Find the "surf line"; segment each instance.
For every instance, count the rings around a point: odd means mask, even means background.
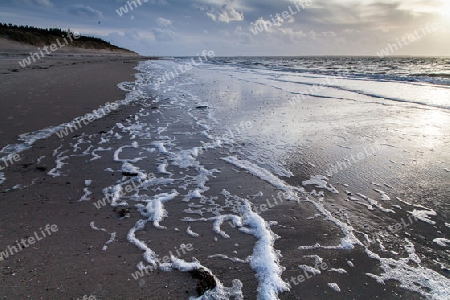
[[[202,65],[206,62],[215,57],[215,54],[213,50],[208,51],[204,50],[201,54],[197,53],[197,57],[198,63],[192,56],[191,62],[184,64],[178,64],[172,67],[173,71],[165,71],[164,75],[159,78],[155,84],[155,88],[159,88],[160,85],[174,79],[183,74],[191,70],[195,67]]]
[[[391,234],[395,234],[400,231],[404,229],[405,229],[411,225],[416,221],[418,221],[417,217],[413,215],[413,220],[410,215],[408,218],[409,223],[406,223],[404,219],[402,218],[400,219],[401,223],[397,223],[393,225],[389,226],[387,226],[387,230],[382,230],[375,233],[370,237],[373,239],[367,238],[363,243],[366,247],[370,247],[369,246],[377,241],[381,241],[383,237],[388,236],[390,231]]]
[[[275,198],[273,194],[272,197],[273,201],[274,200],[273,204],[270,203],[270,199],[266,199],[266,203],[261,204],[257,206],[258,205],[253,205],[254,212],[259,215],[263,212],[264,212],[280,204],[285,199],[282,192],[278,192],[277,194],[277,198]],[[236,208],[239,213],[243,213],[245,205],[235,205],[234,207]],[[233,222],[229,221],[229,225],[235,228],[236,226]],[[280,202],[277,201],[279,200]]]
[[[106,193],[105,191],[105,196],[100,200],[92,204],[97,208],[95,209],[100,209],[108,204],[114,203],[123,196],[127,193],[131,193],[133,191],[137,191],[139,188],[146,180],[142,180],[134,181],[136,180],[131,180],[131,184],[129,184],[124,187],[120,184],[114,187],[119,187],[118,190],[113,190],[113,192],[111,193]],[[150,172],[149,176],[149,179],[154,179],[156,178],[154,174]]]
[[[147,266],[143,266],[137,271],[131,274],[133,279],[137,280],[145,276],[145,274],[149,275],[151,272],[155,271],[163,264],[169,264],[173,259],[174,258],[180,258],[182,254],[185,255],[187,250],[188,251],[193,251],[194,249],[193,244],[189,243],[187,244],[181,244],[178,250],[176,246],[174,248],[178,256],[174,255],[171,250],[170,252],[169,250],[169,255],[167,255],[161,258],[155,258],[155,262],[154,263]],[[181,251],[182,253],[179,252]]]
[[[101,198],[103,199],[93,203],[96,209],[99,209],[106,206],[108,204],[110,204],[116,201],[126,194],[127,193],[129,193],[133,191],[137,191],[141,185],[146,180],[140,180],[136,182],[136,181],[132,180],[131,182],[132,183],[125,186],[125,191],[119,184],[119,189],[120,190],[116,191],[114,189],[112,193],[106,193],[105,197]]]
[[[292,282],[292,283],[294,286],[299,284],[305,281],[306,280],[311,278],[319,274],[321,274],[321,271],[325,271],[328,270],[328,265],[324,262],[318,263],[320,262],[316,261],[314,269],[316,271],[309,274],[305,268],[302,269],[304,274],[304,275],[301,274],[296,277],[291,277],[288,281]]]

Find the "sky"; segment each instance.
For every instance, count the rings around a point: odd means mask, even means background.
[[[292,56],[315,55],[353,55],[376,56],[384,49],[389,55],[450,56],[450,0],[242,0],[74,0],[0,0],[0,22],[49,28],[69,28],[82,34],[99,37],[111,43],[137,52],[143,55],[168,56],[196,56],[205,50],[214,52],[216,56]]]

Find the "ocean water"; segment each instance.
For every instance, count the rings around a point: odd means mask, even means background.
[[[450,84],[450,58],[438,58],[397,57],[389,58],[363,57],[262,57],[258,58],[252,57],[223,57],[214,59],[214,63],[230,65],[244,68],[257,69],[267,69],[275,71],[279,71],[295,73],[305,73],[334,76],[345,75],[352,78],[370,78],[375,80],[390,81],[427,82],[446,85]]]
[[[131,208],[140,215],[125,238],[143,252],[136,268],[138,272],[152,265],[163,271],[176,270],[184,272],[202,268],[214,276],[218,286],[208,291],[200,299],[243,299],[244,295],[260,299],[283,299],[286,294],[306,297],[307,291],[290,279],[292,274],[312,274],[329,292],[328,297],[336,297],[352,287],[352,282],[361,276],[382,291],[385,284],[393,282],[398,290],[411,292],[419,299],[450,299],[449,258],[450,213],[448,202],[450,191],[450,58],[366,58],[300,57],[254,58],[214,58],[183,72],[179,68],[199,58],[179,58],[143,62],[138,67],[137,82],[119,85],[128,95],[118,106],[138,105],[140,109],[135,115],[116,125],[98,141],[92,136],[81,135],[74,144],[54,150],[55,168],[49,172],[49,176],[63,176],[72,156],[83,154],[95,160],[102,158],[111,161],[105,167],[105,177],[116,171],[134,175],[124,176],[113,185],[104,187],[105,205]],[[180,244],[203,239],[197,231],[212,233],[217,244],[223,240],[236,249],[226,254],[213,247],[204,247],[204,259],[172,256],[168,262],[161,263],[158,259],[165,255],[139,238],[146,229],[170,233],[176,230],[186,233]],[[228,284],[215,272],[217,258],[235,265],[249,265],[257,288],[249,292],[244,283],[250,279],[236,272]],[[62,124],[33,133],[24,134],[18,144],[5,147],[2,152],[6,154],[18,153],[31,146],[34,141],[45,138],[67,126]],[[261,189],[261,183],[252,183],[244,175],[270,186],[283,204],[260,211],[270,193]],[[252,236],[251,249],[239,249],[240,236]],[[90,201],[91,178],[87,178],[81,201]],[[358,265],[356,251],[378,267]],[[286,221],[286,214],[299,213],[301,221]],[[128,197],[121,191],[131,184],[136,188]],[[168,221],[183,206],[181,219]],[[115,241],[113,235],[104,247]],[[221,180],[223,174],[229,174],[226,180]],[[340,263],[335,257],[346,258]],[[325,261],[328,268],[319,267]]]

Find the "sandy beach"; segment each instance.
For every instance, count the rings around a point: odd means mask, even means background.
[[[21,144],[18,135],[64,124],[109,103],[118,102],[118,108],[61,136],[54,134],[44,139],[38,139],[2,170],[5,180],[1,185],[0,250],[9,256],[0,261],[1,296],[5,299],[163,299],[185,299],[198,296],[208,280],[195,278],[195,274],[187,271],[192,265],[215,276],[216,293],[210,299],[397,299],[426,299],[425,295],[400,287],[401,283],[419,282],[432,291],[449,272],[438,265],[448,266],[448,253],[431,240],[449,233],[445,197],[448,186],[445,168],[449,156],[443,152],[449,137],[441,134],[449,120],[448,112],[364,97],[343,100],[338,111],[333,106],[333,98],[310,97],[294,108],[290,102],[291,75],[277,73],[272,83],[264,72],[241,75],[241,71],[213,65],[194,69],[161,85],[155,85],[167,69],[171,70],[176,62],[158,61],[140,64],[140,71],[133,69],[145,58],[95,54],[65,53],[23,70],[12,69],[17,57],[1,58],[0,145]],[[443,124],[427,124],[435,130],[422,146],[414,142],[426,135],[414,121],[425,115],[440,117]],[[411,212],[426,204],[427,192],[437,213],[428,215],[433,225],[412,217]],[[365,238],[396,224],[403,224],[396,232],[368,245],[363,244]],[[383,277],[389,265],[396,265],[405,277]],[[343,96],[344,92],[328,87],[321,95]],[[151,265],[151,260],[157,263],[156,270],[146,272],[137,268]],[[425,283],[412,276],[420,271],[430,278]],[[428,181],[427,176],[433,172],[439,173],[439,180]],[[420,165],[423,174],[411,180]],[[385,279],[385,284],[378,283],[375,276]],[[424,262],[417,262],[416,250]],[[415,243],[411,251],[409,238]],[[431,252],[429,260],[422,254]]]
[[[72,175],[54,178],[46,174],[53,167],[52,151],[60,146],[61,140],[55,135],[48,139],[37,142],[31,149],[20,154],[20,160],[4,170],[8,179],[1,187],[0,197],[4,207],[0,222],[0,238],[2,251],[9,249],[15,254],[1,262],[1,296],[5,299],[77,299],[93,295],[100,299],[152,299],[157,290],[152,293],[140,288],[138,282],[131,279],[131,273],[136,270],[135,263],[126,256],[137,251],[125,240],[127,228],[122,232],[118,232],[117,255],[104,257],[102,250],[104,238],[109,239],[108,233],[93,231],[89,224],[101,214],[101,226],[108,227],[110,221],[117,225],[117,215],[109,208],[99,211],[90,203],[77,201],[82,197],[85,174],[95,178],[97,173],[102,171],[101,163],[96,171],[80,157]],[[68,122],[76,117],[92,111],[107,102],[113,102],[124,98],[125,93],[116,87],[119,82],[134,81],[135,65],[143,58],[93,52],[81,53],[75,51],[39,61],[37,65],[21,70],[11,70],[20,67],[17,62],[22,55],[3,57],[0,61],[2,67],[0,125],[2,147],[17,142],[17,135]],[[83,128],[84,132],[100,136],[116,123],[136,111],[134,106],[113,113],[107,118],[94,122]],[[17,241],[32,237],[48,224],[58,226],[56,232],[16,253]],[[161,286],[170,279],[184,283],[187,277],[182,274],[163,274],[155,278],[155,284]],[[170,290],[175,295],[175,290],[184,295],[185,291],[179,286]],[[70,143],[71,138],[81,132],[68,136],[66,144]],[[92,199],[101,199],[101,190]],[[108,182],[96,182],[99,188]],[[22,187],[10,189],[18,184]]]
[[[108,102],[113,102],[122,99],[124,94],[120,89],[110,88],[123,81],[134,81],[135,72],[133,69],[141,58],[125,54],[103,53],[99,50],[60,49],[55,55],[40,60],[26,68],[22,68],[18,63],[30,51],[36,51],[34,47],[6,41],[0,38],[0,73],[2,77],[0,88],[1,109],[0,114],[0,144],[4,145],[14,142],[19,134],[31,132],[54,125],[60,124],[91,111]]]
[[[0,299],[82,300],[162,299],[181,300],[349,300],[450,300],[450,0],[343,1],[339,0],[255,1],[233,0],[209,1],[119,0],[112,1],[0,0]]]

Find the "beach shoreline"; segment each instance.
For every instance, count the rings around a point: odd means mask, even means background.
[[[23,239],[27,241],[48,224],[54,224],[59,230],[43,240],[0,261],[1,295],[6,298],[75,299],[93,297],[97,299],[184,299],[198,295],[199,282],[181,264],[165,265],[173,255],[188,262],[200,263],[211,271],[232,296],[242,293],[244,299],[277,293],[280,299],[308,299],[312,298],[361,299],[367,295],[375,295],[384,299],[424,299],[419,294],[399,287],[399,281],[388,280],[382,285],[366,274],[382,274],[379,261],[369,250],[377,251],[378,245],[397,251],[399,256],[415,258],[403,244],[418,229],[420,238],[432,235],[435,231],[417,218],[407,224],[403,221],[411,210],[418,207],[395,200],[375,203],[371,200],[394,195],[395,185],[385,176],[393,171],[378,170],[384,187],[368,180],[362,182],[353,173],[361,163],[357,161],[343,165],[341,157],[361,154],[365,146],[374,144],[380,148],[361,159],[367,165],[391,166],[387,158],[400,159],[387,143],[400,144],[401,138],[393,134],[379,145],[376,131],[363,143],[356,137],[369,131],[329,133],[329,123],[343,126],[353,118],[366,120],[368,129],[378,122],[366,119],[368,109],[380,116],[390,116],[393,109],[378,103],[358,104],[343,102],[339,112],[329,111],[330,119],[322,119],[324,106],[329,100],[307,99],[296,111],[290,105],[273,110],[272,96],[288,99],[290,93],[254,82],[243,83],[235,78],[206,68],[195,69],[153,90],[153,82],[164,69],[151,64],[134,71],[139,58],[112,58],[106,62],[81,57],[75,61],[65,60],[62,66],[53,66],[48,69],[19,71],[17,77],[34,78],[38,74],[66,75],[51,80],[52,90],[63,84],[68,97],[60,114],[37,126],[28,112],[27,122],[18,132],[41,129],[66,122],[127,96],[117,86],[117,80],[127,81],[127,95],[137,98],[70,132],[36,141],[31,148],[22,152],[18,161],[12,155],[4,172],[6,180],[0,187],[0,199],[4,208],[0,223],[0,252],[6,249],[12,254],[11,247]],[[250,138],[262,129],[267,132],[262,142],[280,149],[280,145],[267,137],[274,130],[278,139],[294,133],[293,140],[302,142],[297,148],[285,141],[282,154],[292,155],[284,166],[293,171],[270,168],[271,157],[253,155],[262,149]],[[320,176],[312,176],[322,152],[337,156],[333,187]],[[396,226],[396,242],[363,244],[351,238],[354,234],[363,241],[365,232],[375,239],[392,231],[389,226]],[[278,131],[279,120],[304,121],[303,127]],[[44,105],[49,97],[35,87],[37,112],[46,112]],[[405,105],[394,108],[408,115],[419,114],[418,110]],[[322,135],[346,135],[333,146]],[[442,229],[443,219],[440,215],[434,219]],[[75,108],[80,98],[84,98],[83,106]],[[113,73],[104,81],[102,73]],[[420,242],[427,246],[430,242],[424,238]],[[172,62],[159,62],[172,68]],[[402,264],[399,259],[390,264]],[[406,141],[402,146],[412,148]]]

